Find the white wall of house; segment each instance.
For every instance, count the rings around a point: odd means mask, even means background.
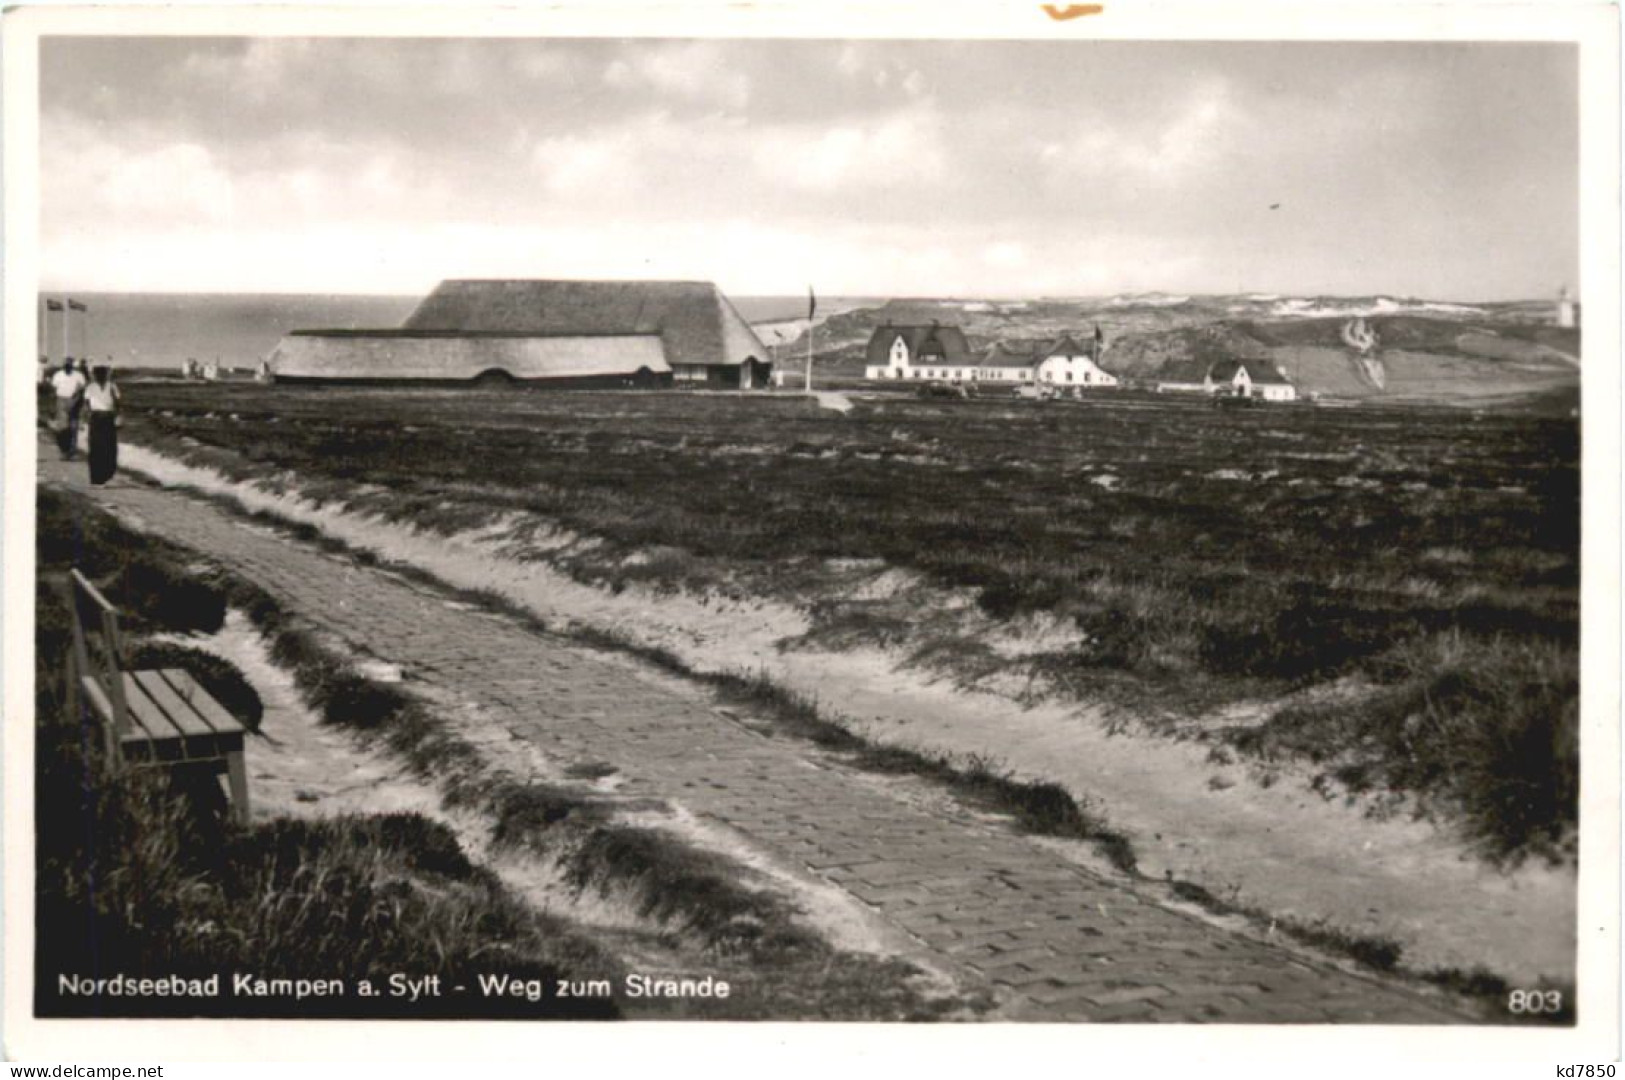
[[[973,365],[956,366],[939,363],[916,364],[910,354],[906,340],[899,336],[889,348],[886,365],[865,365],[864,373],[867,380],[918,380],[958,382],[976,382],[985,381],[1004,384],[1043,383],[1064,387],[1095,386],[1116,386],[1117,378],[1099,367],[1089,355],[1081,354],[1052,356],[1037,365],[984,367]]]
[[[657,374],[671,373],[660,337],[651,335],[569,337],[523,336],[478,337],[397,335],[382,332],[376,335],[288,335],[283,338],[267,360],[272,374],[278,377],[309,378],[465,379],[495,368],[519,379],[631,375],[643,367]]]
[[[1080,357],[1075,360],[1075,370],[1081,372],[1083,385],[1096,386],[1115,386],[1119,384],[1117,377],[1099,367],[1091,357]]]
[[[870,365],[865,366],[865,379],[878,381],[895,380],[915,380],[961,382],[975,381],[983,376],[981,370],[973,366],[958,366],[934,364],[916,366],[906,363],[901,365],[889,364],[884,366]]]
[[[1117,384],[1117,378],[1099,368],[1090,357],[1081,354],[1065,355],[1058,354],[1045,359],[1037,368],[1037,381],[1064,386],[1112,386]]]

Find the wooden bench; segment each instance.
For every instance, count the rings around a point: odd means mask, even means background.
[[[68,659],[69,715],[80,717],[80,695],[102,723],[110,759],[118,766],[153,767],[208,766],[227,775],[232,818],[246,824],[249,819],[249,795],[243,753],[246,728],[186,672],[178,669],[128,671],[117,611],[77,569],[60,583],[72,616],[72,646]]]

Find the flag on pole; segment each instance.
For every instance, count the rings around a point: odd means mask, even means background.
[[[60,311],[64,310],[61,302],[56,300],[46,300],[46,307],[47,311]]]
[[[67,302],[68,309],[73,311],[88,312],[87,305],[76,300],[70,299]]]
[[[816,309],[816,300],[813,287],[809,284],[809,306],[807,319],[813,319]]]

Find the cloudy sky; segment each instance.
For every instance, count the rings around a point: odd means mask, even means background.
[[[734,294],[795,293],[813,281],[824,294],[1001,296],[1170,292],[1392,293],[1461,300],[1545,296],[1578,277],[1578,121],[1576,52],[1566,45],[1045,43],[590,40],[121,39],[48,37],[41,46],[41,239],[47,289],[416,293],[447,276],[712,278]]]

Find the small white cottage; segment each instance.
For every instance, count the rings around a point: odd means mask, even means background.
[[[1066,387],[1109,387],[1118,385],[1117,378],[1100,367],[1093,352],[1082,347],[1069,335],[1065,335],[1053,345],[1034,354],[1035,382]]]
[[[1296,388],[1270,364],[1257,360],[1220,360],[1211,366],[1204,381],[1206,392],[1261,399],[1267,401],[1289,401],[1297,399]]]

